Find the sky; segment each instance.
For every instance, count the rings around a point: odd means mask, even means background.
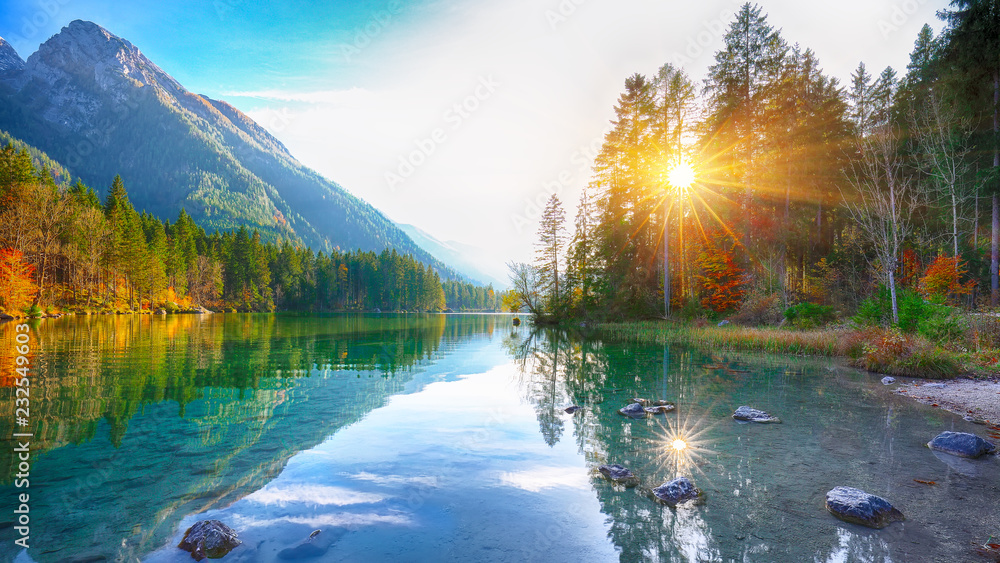
[[[193,92],[228,101],[259,122],[286,145],[299,160],[381,210],[392,220],[417,226],[442,241],[456,241],[482,249],[474,256],[488,273],[505,279],[505,261],[531,261],[539,215],[552,192],[564,202],[570,229],[578,199],[626,78],[636,72],[651,76],[667,61],[680,66],[700,84],[740,3],[728,0],[697,2],[672,0],[385,0],[368,1],[136,0],[125,3],[108,0],[0,0],[0,33],[24,58],[73,19],[89,20],[132,42],[149,58]],[[845,83],[862,60],[873,75],[890,65],[903,75],[918,31],[926,22],[938,33],[943,26],[934,14],[947,6],[947,0],[763,0],[757,3],[788,43],[814,49],[825,72]]]

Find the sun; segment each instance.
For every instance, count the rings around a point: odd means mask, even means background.
[[[672,442],[671,447],[678,452],[683,450],[687,448],[687,444],[682,438],[677,438]]]
[[[667,178],[670,185],[676,188],[683,189],[689,188],[695,181],[696,177],[694,169],[689,162],[685,160],[676,163],[669,169]]]

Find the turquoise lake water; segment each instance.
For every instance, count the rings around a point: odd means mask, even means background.
[[[1000,459],[963,460],[933,453],[923,445],[942,430],[988,432],[949,413],[893,395],[875,376],[827,361],[704,352],[685,348],[628,344],[558,332],[513,328],[505,315],[343,315],[320,317],[227,314],[204,316],[62,318],[35,323],[32,390],[31,549],[15,549],[12,443],[0,456],[0,560],[25,562],[192,561],[176,546],[187,527],[201,519],[218,519],[236,529],[244,543],[221,561],[725,561],[854,562],[989,561],[974,554],[975,545],[1000,536]],[[824,509],[824,494],[836,485],[854,486],[889,499],[908,519],[876,531],[838,521]],[[673,509],[656,504],[641,492],[683,474],[705,492],[702,502]],[[0,326],[0,401],[4,406],[0,429],[5,438],[14,433],[11,380],[13,325]],[[625,419],[616,412],[634,397],[675,401],[677,412],[640,420]],[[596,467],[609,462],[631,467],[643,484],[634,490],[603,481]],[[779,425],[742,424],[729,416],[741,404],[763,409],[783,419]],[[287,559],[317,529],[309,558]],[[679,438],[688,446],[679,455],[670,445]],[[571,416],[562,410],[573,403],[585,408]]]

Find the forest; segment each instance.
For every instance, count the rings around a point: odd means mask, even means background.
[[[736,324],[761,325],[789,322],[814,326],[849,317],[908,330],[925,321],[952,322],[954,311],[994,309],[998,306],[998,248],[1000,244],[998,122],[1000,78],[1000,2],[956,0],[938,15],[946,25],[937,36],[928,24],[918,34],[904,74],[858,65],[847,85],[824,73],[815,52],[783,37],[757,5],[743,4],[728,29],[704,80],[697,84],[681,68],[665,63],[654,76],[630,75],[614,108],[615,118],[594,163],[592,180],[583,191],[573,224],[568,226],[561,200],[553,194],[541,220],[534,263],[509,263],[514,292],[508,303],[532,312],[539,321],[661,318],[727,320]]]
[[[12,316],[58,311],[181,311],[200,306],[219,311],[390,311],[497,310],[499,299],[492,287],[442,279],[433,268],[394,250],[316,252],[288,241],[263,241],[260,233],[242,226],[232,231],[208,233],[182,210],[174,223],[134,209],[121,178],[116,177],[103,201],[96,190],[79,182],[70,184],[68,172],[38,152],[9,140],[0,151],[0,309]]]

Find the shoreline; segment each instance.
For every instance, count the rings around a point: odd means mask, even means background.
[[[941,408],[971,421],[996,427],[1000,424],[1000,378],[994,377],[987,379],[972,379],[960,377],[949,380],[937,380],[915,379],[907,383],[899,382],[892,384],[896,386],[892,393],[899,396],[904,396],[923,404]]]

